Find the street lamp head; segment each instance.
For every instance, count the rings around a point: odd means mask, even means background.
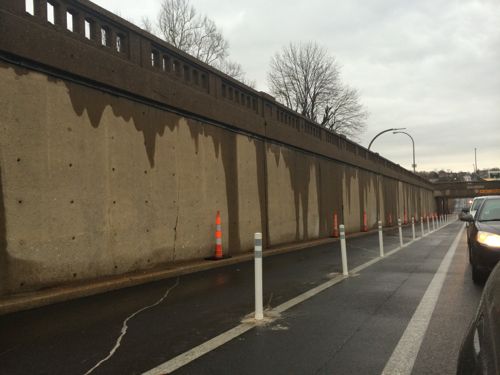
[[[378,137],[383,134],[387,132],[393,131],[407,129],[405,128],[391,128],[384,130],[379,133],[374,137],[373,137],[368,146],[368,150],[370,150],[371,146],[377,137]]]

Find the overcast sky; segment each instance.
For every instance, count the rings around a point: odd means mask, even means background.
[[[341,74],[344,81],[359,90],[362,102],[370,114],[366,131],[360,138],[360,143],[366,147],[374,135],[387,128],[404,127],[415,138],[417,170],[451,169],[456,170],[473,170],[474,148],[478,148],[478,168],[500,167],[500,0],[338,0],[334,1],[320,0],[252,0],[192,0],[193,7],[216,21],[230,44],[230,58],[242,64],[248,78],[256,81],[258,90],[267,91],[266,75],[271,56],[283,46],[292,41],[315,41],[326,47],[342,66]],[[98,4],[139,25],[142,16],[156,17],[160,0],[94,0]],[[411,141],[407,136],[388,133],[378,138],[371,149],[411,170]]]

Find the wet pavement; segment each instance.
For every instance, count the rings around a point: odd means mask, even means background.
[[[272,324],[254,329],[175,372],[181,374],[343,374],[380,374],[385,366],[456,234],[460,224],[453,224],[382,261],[362,271],[359,276],[350,278],[286,312]],[[414,368],[413,374],[454,374],[457,354],[464,333],[480,297],[481,288],[474,286],[470,278],[463,242],[458,249],[443,289],[443,295],[436,308]]]
[[[238,325],[253,309],[253,261],[238,264],[23,312],[0,317],[0,374],[86,374],[90,369],[92,374],[140,374]],[[179,374],[236,374],[380,373],[393,350],[448,248],[462,224],[453,223],[375,264],[284,313],[273,323],[252,330],[178,370]],[[264,304],[270,309],[337,276],[341,269],[339,243],[335,242],[286,254],[264,258]],[[456,348],[479,299],[480,288],[473,288],[461,243],[443,289],[449,291],[447,300],[438,302],[429,333],[453,342]],[[374,234],[348,239],[348,259],[351,269],[378,257],[378,235]],[[441,341],[426,337],[424,346],[434,349],[421,351],[414,369],[425,373],[433,366],[429,360]],[[396,230],[384,233],[386,251],[398,247],[399,241]],[[411,228],[404,228],[405,243],[411,239]],[[446,349],[450,362],[455,353]]]

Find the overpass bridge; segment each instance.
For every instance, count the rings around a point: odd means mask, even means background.
[[[463,198],[472,198],[480,196],[500,195],[500,181],[476,181],[474,182],[461,182],[439,183],[434,184],[434,195],[436,199],[437,208],[440,213],[446,212],[450,212],[449,201],[454,199]]]
[[[500,195],[500,181],[477,181],[475,182],[463,182],[441,183],[434,184],[434,194],[436,198],[468,198],[480,196],[496,195]]]

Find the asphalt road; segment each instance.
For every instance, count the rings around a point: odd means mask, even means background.
[[[253,309],[253,261],[222,268],[0,317],[0,374],[140,374],[177,356],[238,325]],[[286,311],[268,324],[256,327],[179,369],[175,373],[186,374],[380,374],[398,343],[462,224],[453,223],[391,255]],[[480,297],[481,289],[472,285],[463,237],[453,258],[413,369],[414,374],[454,374],[458,347]],[[317,286],[336,278],[341,270],[339,245],[334,243],[276,256],[264,258],[264,304],[271,309]],[[354,268],[378,257],[378,238],[375,234],[348,240],[349,267]],[[384,233],[386,249],[395,249],[399,242],[396,232]],[[405,228],[405,243],[410,240],[410,229]]]

